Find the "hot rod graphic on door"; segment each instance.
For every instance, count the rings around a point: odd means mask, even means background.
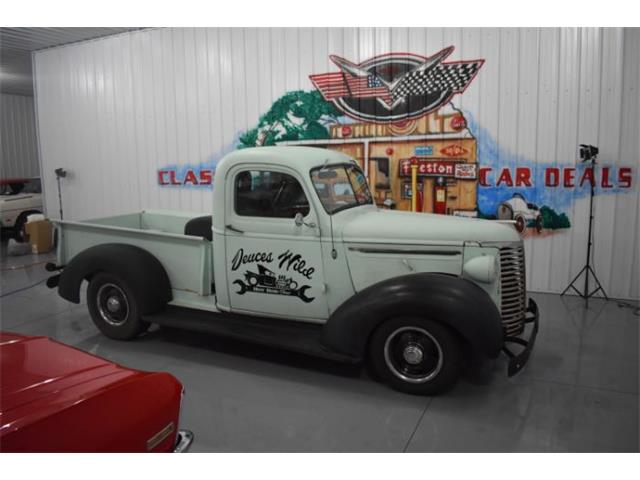
[[[323,286],[322,265],[314,259],[321,258],[320,233],[314,207],[308,200],[309,196],[293,173],[280,168],[271,170],[257,169],[253,170],[245,168],[230,171],[227,181],[227,201],[234,207],[227,210],[225,234],[229,240],[227,244],[227,255],[229,295],[232,310],[239,312],[257,312],[263,314],[282,312],[283,304],[291,317],[324,320],[329,314]]]

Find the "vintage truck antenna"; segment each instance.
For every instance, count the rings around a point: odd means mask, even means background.
[[[335,248],[334,239],[333,224],[332,220],[333,216],[331,213],[329,216],[330,222],[331,248],[332,246],[331,252],[331,256],[334,261],[337,257],[337,252]],[[320,172],[324,171],[326,168],[330,160],[331,159],[327,158],[326,159],[319,171]]]
[[[337,252],[335,248],[334,241],[334,237],[333,226],[332,222],[333,214],[329,215],[330,220],[331,240],[331,244],[332,248],[331,253],[331,257],[335,260],[337,257]]]

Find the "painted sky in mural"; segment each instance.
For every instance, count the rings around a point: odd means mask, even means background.
[[[157,184],[163,188],[192,189],[213,189],[213,180],[217,163],[223,157],[237,148],[241,134],[237,132],[233,140],[217,152],[213,153],[206,161],[198,164],[173,164],[167,165],[157,170]]]

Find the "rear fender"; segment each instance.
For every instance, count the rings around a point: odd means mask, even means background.
[[[173,300],[169,278],[164,268],[157,258],[144,249],[132,245],[115,243],[98,245],[87,249],[74,256],[70,262],[65,266],[58,280],[58,292],[61,297],[74,303],[80,303],[80,287],[83,280],[88,279],[97,272],[105,272],[114,274],[126,282],[133,291],[139,304],[140,312],[144,316],[158,311],[168,302]]]

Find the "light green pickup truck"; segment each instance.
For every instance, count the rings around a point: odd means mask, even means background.
[[[263,147],[232,152],[219,163],[215,172],[213,216],[204,216],[168,211],[147,211],[79,222],[57,221],[58,238],[57,263],[46,267],[58,273],[47,281],[64,299],[79,303],[81,282],[88,280],[87,304],[94,323],[109,338],[133,339],[153,323],[215,333],[347,362],[368,362],[377,376],[399,390],[420,394],[435,394],[454,386],[466,358],[497,357],[502,350],[510,357],[509,374],[517,373],[528,360],[538,328],[537,305],[526,296],[524,246],[513,225],[484,220],[383,210],[375,206],[362,171],[353,159],[337,152],[307,147]]]

